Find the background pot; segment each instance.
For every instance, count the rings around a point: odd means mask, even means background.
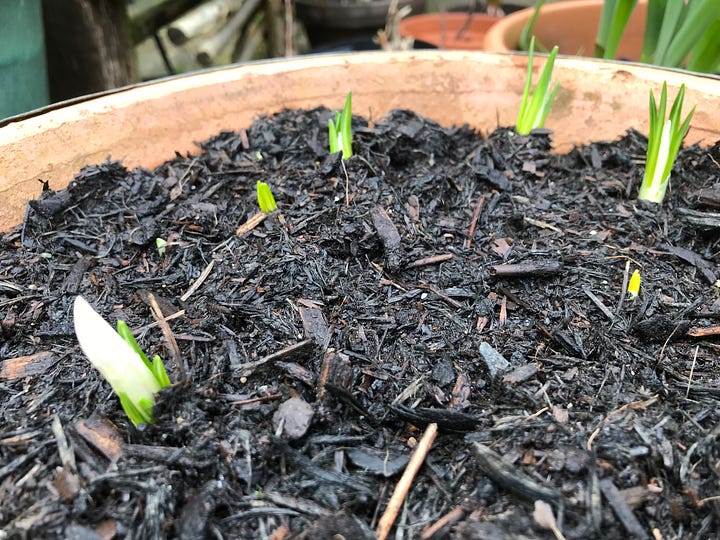
[[[372,41],[378,30],[385,27],[390,0],[351,1],[329,0],[295,0],[295,6],[298,18],[306,28],[314,52],[331,51],[371,50],[376,48]],[[412,6],[412,13],[422,13],[425,6],[425,0],[399,0],[398,7]]]
[[[407,17],[400,22],[400,32],[403,37],[412,37],[416,40],[431,44],[441,49],[482,50],[485,46],[485,37],[489,29],[500,20],[500,18],[481,13],[440,12],[442,13],[430,13]]]
[[[53,189],[63,189],[84,164],[102,162],[108,157],[122,160],[126,166],[154,167],[178,152],[198,151],[195,143],[221,131],[247,127],[257,115],[274,113],[284,108],[342,107],[347,91],[353,90],[353,112],[375,120],[395,108],[408,108],[446,125],[467,123],[487,133],[499,125],[514,125],[527,67],[527,55],[503,55],[478,52],[425,50],[400,53],[366,53],[318,56],[251,64],[178,77],[125,89],[88,100],[0,124],[0,229],[6,229],[22,221],[27,200],[40,194],[39,177],[48,181]],[[645,66],[576,58],[558,58],[553,78],[562,85],[547,122],[556,148],[565,151],[573,144],[615,138],[631,127],[646,132],[648,88],[658,91],[667,79],[670,96],[674,96],[683,81],[687,86],[686,107],[698,104],[686,142],[704,141],[707,145],[720,139],[720,79]],[[541,69],[545,59],[538,58],[535,69]]]
[[[560,54],[592,56],[594,49],[597,30],[604,0],[567,0],[567,1],[544,5],[537,20],[534,33],[538,41],[548,48],[558,44]],[[486,35],[485,44],[486,50],[500,52],[517,49],[521,33],[533,13],[534,8],[528,8],[508,15],[491,28]],[[639,60],[643,42],[647,12],[647,0],[640,0],[633,11],[618,49],[617,59]]]

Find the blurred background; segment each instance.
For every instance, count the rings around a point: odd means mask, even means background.
[[[473,31],[481,34],[503,14],[534,4],[534,0],[74,0],[0,0],[0,120],[49,104],[175,74],[235,63],[313,53],[385,49],[391,50],[415,48],[482,48],[482,37],[471,39]],[[439,27],[445,31],[439,38],[436,34]],[[451,39],[462,35],[462,42]]]

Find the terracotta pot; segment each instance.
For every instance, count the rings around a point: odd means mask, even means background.
[[[441,49],[472,50],[484,50],[485,36],[489,29],[501,19],[482,13],[474,13],[470,15],[463,13],[444,12],[446,13],[429,13],[409,17],[400,21],[400,32],[403,37],[412,37],[417,40],[431,44]]]
[[[410,108],[445,125],[468,123],[487,133],[499,125],[512,125],[515,121],[527,63],[526,55],[504,55],[479,52],[426,50],[400,53],[366,53],[318,56],[251,64],[188,75],[125,89],[0,124],[0,229],[7,229],[23,220],[27,200],[40,194],[39,178],[47,180],[53,189],[63,189],[84,164],[102,162],[108,157],[122,160],[126,166],[154,167],[178,152],[197,152],[196,143],[222,130],[246,128],[256,116],[275,112],[285,108],[326,106],[341,109],[348,89],[353,91],[354,112],[376,120],[394,108]],[[671,97],[683,82],[687,85],[686,106],[698,104],[687,142],[703,141],[708,144],[720,139],[720,79],[643,66],[574,58],[558,58],[554,77],[562,86],[547,122],[557,149],[566,151],[575,143],[615,138],[631,127],[646,132],[648,88],[658,90],[666,79]],[[541,69],[544,59],[538,58],[536,69]]]
[[[566,0],[566,1],[543,5],[537,20],[534,33],[538,41],[548,48],[558,44],[560,54],[592,56],[601,13],[604,0]],[[517,50],[521,33],[534,11],[534,8],[527,8],[511,14],[504,18],[488,31],[485,41],[485,50],[499,52]],[[618,49],[617,58],[629,60],[639,60],[643,42],[647,12],[647,0],[640,0],[633,11]]]

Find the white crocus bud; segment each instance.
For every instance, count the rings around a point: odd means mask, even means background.
[[[93,365],[110,384],[118,396],[123,395],[140,410],[146,422],[151,422],[151,416],[142,404],[152,404],[156,393],[161,389],[159,383],[140,357],[130,346],[90,305],[83,297],[77,296],[74,303],[74,325],[77,338],[83,352]]]
[[[651,185],[656,187],[655,197],[661,202],[664,198],[666,187],[670,176],[670,172],[668,166],[669,155],[673,129],[672,121],[668,119],[665,123],[661,133],[660,144],[658,150],[656,166]]]

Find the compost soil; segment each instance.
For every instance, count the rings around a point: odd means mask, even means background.
[[[371,538],[417,442],[437,425],[438,433],[394,524],[404,538],[555,538],[549,527],[553,518],[566,538],[717,538],[720,521],[720,343],[717,338],[720,321],[720,145],[682,149],[664,204],[642,203],[636,197],[647,141],[633,130],[616,142],[594,143],[563,154],[551,153],[551,133],[522,136],[501,128],[485,136],[466,127],[443,127],[404,110],[374,123],[355,117],[354,158],[326,155],[328,109],[315,109],[259,118],[249,129],[223,133],[201,144],[202,153],[176,157],[153,170],[130,170],[113,161],[84,168],[64,192],[46,191],[29,205],[23,225],[0,236],[0,522],[2,538],[347,538]],[[73,332],[72,302],[82,294],[108,321],[126,320],[146,352],[162,356],[174,385],[159,392],[152,425],[133,427],[109,386],[83,356]],[[269,183],[279,208],[267,216],[256,208],[256,181]],[[642,281],[638,298],[627,292],[629,276],[638,268]]]

